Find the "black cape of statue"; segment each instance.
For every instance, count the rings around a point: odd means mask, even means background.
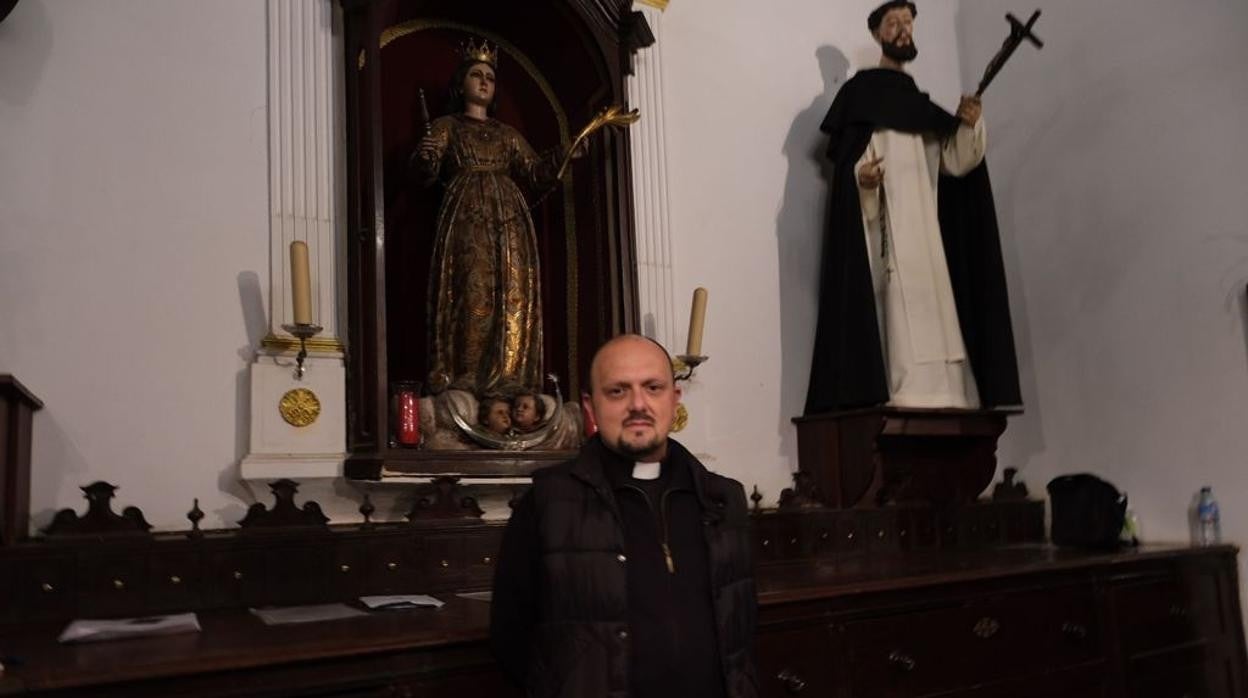
[[[834,163],[823,248],[819,313],[805,414],[809,415],[887,403],[889,394],[854,167],[877,128],[945,137],[957,130],[960,120],[932,102],[906,73],[888,69],[863,69],[842,86],[820,128],[831,136],[827,156]],[[939,219],[962,335],[984,408],[1022,404],[997,221],[986,164],[982,164],[964,177],[940,176],[938,188]]]

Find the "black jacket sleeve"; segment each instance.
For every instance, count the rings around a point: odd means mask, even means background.
[[[491,648],[505,675],[518,686],[524,687],[531,658],[532,636],[538,617],[539,607],[540,548],[537,517],[531,489],[519,499],[505,529],[495,571],[491,604]]]

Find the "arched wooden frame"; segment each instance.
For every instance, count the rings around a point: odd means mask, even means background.
[[[558,134],[534,145],[539,149],[567,142],[568,130],[588,121],[600,107],[625,103],[624,81],[634,49],[654,41],[640,13],[631,12],[627,0],[553,0],[519,3],[455,0],[342,0],[346,56],[348,263],[348,457],[345,471],[349,477],[375,479],[387,474],[458,474],[478,476],[514,476],[566,457],[568,453],[437,452],[396,448],[390,442],[389,387],[394,380],[424,379],[414,365],[396,357],[395,346],[413,346],[410,323],[394,321],[394,283],[387,284],[388,255],[401,246],[396,232],[386,229],[396,189],[393,146],[393,124],[382,118],[394,91],[386,92],[386,56],[402,38],[418,31],[469,31],[496,42],[531,75],[551,107]],[[638,327],[629,153],[627,135],[609,134],[596,140],[574,176],[560,190],[565,218],[567,292],[557,315],[547,303],[548,327],[566,318],[565,343],[554,350],[575,358],[563,370],[567,395],[575,400],[577,383],[585,373],[593,347],[612,335]],[[541,125],[514,124],[524,133],[539,130]],[[414,94],[400,95],[409,115]],[[431,102],[434,117],[442,111]],[[550,363],[551,342],[545,348]]]

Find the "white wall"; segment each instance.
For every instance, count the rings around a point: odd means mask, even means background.
[[[663,16],[665,102],[677,312],[687,316],[692,288],[705,285],[711,293],[703,352],[711,357],[685,392],[691,425],[677,437],[706,459],[708,466],[760,488],[767,504],[773,504],[797,467],[795,431],[789,420],[803,411],[812,350],[826,183],[821,174],[826,138],[817,130],[838,87],[850,73],[878,62],[879,52],[866,27],[866,18],[877,0],[832,3],[825,0],[788,0],[778,3],[738,0],[674,0]],[[959,65],[954,32],[957,2],[923,3],[915,30],[920,56],[913,71],[921,86],[947,107],[956,106],[959,92]]]
[[[14,374],[48,405],[35,419],[32,501],[36,525],[46,525],[55,507],[83,507],[79,486],[101,478],[121,485],[116,507],[137,503],[159,528],[182,528],[193,497],[199,497],[209,527],[239,520],[248,502],[237,481],[237,463],[245,451],[247,357],[266,330],[268,246],[265,6],[256,0],[133,0],[102,2],[22,0],[0,27],[0,372]]]
[[[1248,331],[1245,326],[1245,286],[1248,282],[1248,180],[1242,165],[1248,158],[1248,72],[1248,6],[1240,0],[1210,0],[1200,3],[1046,0],[1036,31],[1047,43],[1041,52],[1024,45],[987,93],[985,108],[992,134],[990,157],[1005,245],[1027,414],[1011,424],[1001,447],[1001,463],[1022,466],[1025,479],[1038,492],[1056,474],[1092,470],[1127,492],[1147,540],[1187,541],[1187,509],[1198,486],[1211,483],[1222,504],[1224,536],[1239,543],[1248,540],[1248,428]],[[958,19],[965,79],[974,83],[1007,30],[999,2],[963,0]]]

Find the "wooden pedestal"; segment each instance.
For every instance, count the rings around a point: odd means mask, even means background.
[[[972,502],[990,483],[995,472],[997,438],[1005,430],[1007,416],[1019,411],[932,409],[877,407],[793,418],[798,432],[799,466],[817,486],[820,501],[832,508],[872,507],[892,503],[928,503],[942,507]]]
[[[42,408],[42,403],[11,375],[0,375],[0,545],[10,545],[26,537],[29,520],[31,436],[34,411]]]

